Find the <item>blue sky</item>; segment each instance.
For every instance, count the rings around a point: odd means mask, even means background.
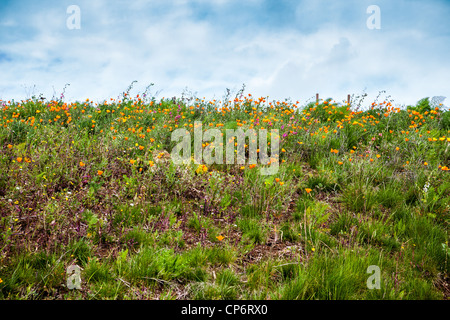
[[[337,102],[345,99],[348,93],[358,95],[367,92],[367,105],[384,89],[381,99],[390,95],[396,104],[413,104],[423,97],[443,96],[450,97],[450,61],[447,57],[450,50],[450,1],[425,1],[403,0],[385,1],[345,0],[341,1],[321,0],[308,1],[222,0],[77,1],[10,1],[0,0],[0,99],[26,99],[41,93],[48,98],[59,95],[66,83],[71,84],[66,90],[65,99],[69,101],[89,99],[96,101],[118,97],[136,79],[132,94],[142,93],[150,83],[154,83],[153,93],[159,92],[157,98],[179,96],[186,90],[208,99],[221,99],[227,87],[235,93],[245,83],[247,93],[282,100],[286,98],[305,102],[319,92],[322,98],[333,97]],[[366,10],[371,4],[380,7],[381,28],[370,30],[365,22],[371,15]],[[66,12],[70,4],[80,7],[80,29],[68,29],[66,22],[71,15]]]

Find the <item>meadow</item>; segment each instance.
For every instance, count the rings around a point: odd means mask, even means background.
[[[375,299],[442,300],[450,297],[448,229],[450,206],[450,111],[424,97],[413,106],[396,107],[389,101],[366,102],[356,99],[346,104],[329,99],[309,102],[269,100],[239,91],[234,97],[228,94],[220,101],[189,97],[157,99],[147,94],[130,96],[129,89],[119,98],[96,103],[90,100],[67,103],[62,99],[45,100],[36,97],[18,102],[0,100],[0,299],[201,299],[212,300]],[[259,165],[213,164],[173,164],[169,155],[174,145],[170,134],[179,127],[193,132],[194,121],[201,121],[204,129],[278,129],[280,134],[279,171],[274,175],[260,175]],[[80,266],[80,289],[69,289],[67,283],[67,267]],[[380,271],[379,289],[368,286],[368,266],[377,266]]]

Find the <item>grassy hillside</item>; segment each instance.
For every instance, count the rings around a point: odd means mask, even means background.
[[[197,99],[157,99],[124,94],[121,100],[114,99],[98,104],[91,101],[72,103],[34,99],[18,102],[1,102],[0,121],[0,299],[446,299],[450,296],[448,231],[450,206],[450,112],[426,99],[406,109],[395,108],[389,102],[371,103],[362,110],[356,105],[340,105],[331,100],[305,104],[242,95],[222,102]],[[259,165],[174,165],[169,157],[172,149],[171,132],[179,127],[194,131],[194,121],[201,121],[204,129],[278,129],[280,134],[280,167],[276,175],[264,176],[259,173]],[[68,289],[66,268],[72,265],[81,266],[81,289]],[[371,274],[366,271],[372,264],[380,269],[380,288],[369,288],[367,282]]]

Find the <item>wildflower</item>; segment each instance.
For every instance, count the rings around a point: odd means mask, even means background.
[[[81,167],[85,166],[85,162],[84,164],[81,160],[79,163],[80,167]]]
[[[251,169],[252,169],[257,165],[255,164],[250,164],[249,167]]]
[[[343,162],[339,161],[338,162],[339,165],[343,165]]]
[[[379,158],[382,156],[378,154],[377,153],[376,157]]]
[[[275,178],[275,181],[278,182],[281,180],[279,178]]]
[[[372,158],[370,158],[370,162],[373,162],[375,160]]]
[[[6,146],[10,149],[13,147],[11,146],[13,145],[9,144]]]
[[[314,252],[315,250],[314,246],[312,249],[311,247],[311,251]]]
[[[244,170],[245,168],[243,165],[241,168],[240,166],[240,170]]]
[[[0,285],[3,281],[0,277]]]
[[[105,172],[101,170],[98,170],[97,174],[100,176]]]
[[[445,171],[449,171],[450,170],[447,166],[443,166],[442,168],[441,166],[441,170]]]
[[[426,166],[429,164],[426,162],[422,163]]]
[[[136,160],[131,159],[130,162],[132,165],[134,164]]]
[[[219,241],[221,241],[225,238],[221,235],[220,235],[216,237]]]
[[[17,158],[17,162],[20,162],[18,163],[22,162],[23,158],[22,160],[22,157],[19,157]]]
[[[284,185],[284,182],[281,181],[279,182],[280,186]]]
[[[208,169],[205,165],[199,165],[197,169],[196,168],[196,173],[199,174],[205,173],[209,170]]]
[[[306,188],[305,190],[308,194],[313,190],[311,188]]]

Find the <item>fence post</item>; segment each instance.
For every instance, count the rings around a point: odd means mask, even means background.
[[[320,102],[319,101],[319,93],[316,93],[316,103]]]
[[[350,94],[348,94],[347,98],[347,102],[350,106]]]

